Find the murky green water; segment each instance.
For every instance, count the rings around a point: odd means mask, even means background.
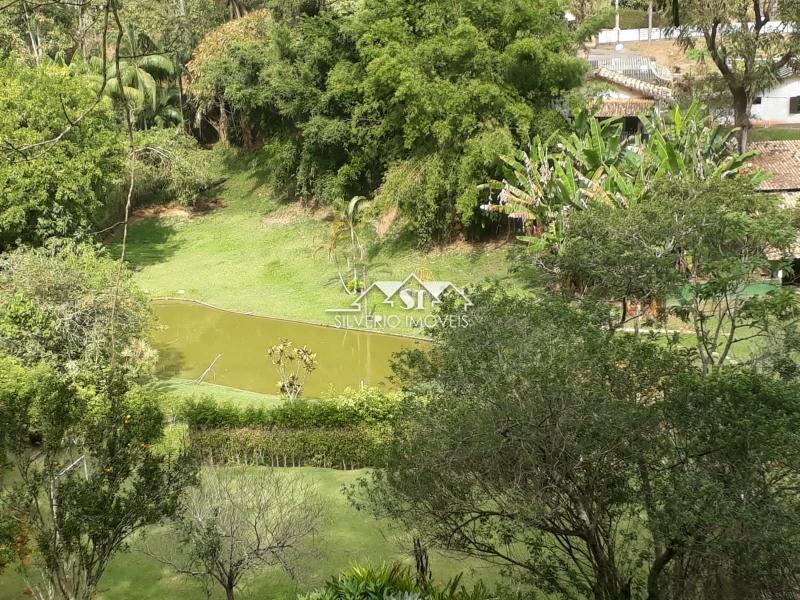
[[[286,338],[296,345],[306,345],[317,354],[318,366],[308,377],[304,394],[313,397],[334,388],[341,389],[347,386],[357,386],[363,381],[365,385],[387,385],[386,378],[390,373],[390,359],[393,353],[425,343],[402,337],[347,330],[230,312],[191,302],[175,301],[161,301],[153,303],[159,325],[153,335],[153,343],[160,353],[159,376],[197,379],[219,355],[221,355],[203,381],[269,394],[277,393],[277,372],[265,353],[268,347]]]

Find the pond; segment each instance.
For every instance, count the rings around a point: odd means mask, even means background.
[[[306,345],[317,354],[318,366],[307,378],[304,394],[311,397],[318,396],[332,388],[340,390],[347,386],[356,387],[361,384],[387,387],[391,355],[405,349],[424,346],[426,342],[406,337],[343,329],[227,311],[191,301],[167,300],[152,303],[159,323],[151,339],[160,353],[159,378],[175,377],[196,380],[214,363],[202,381],[268,394],[277,394],[277,372],[266,353],[268,347],[286,338],[296,345]]]

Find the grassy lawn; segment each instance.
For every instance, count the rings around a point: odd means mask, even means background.
[[[246,599],[268,600],[293,597],[298,592],[312,589],[349,565],[360,563],[402,562],[414,564],[405,548],[410,548],[410,540],[406,540],[385,522],[377,522],[370,516],[351,507],[341,493],[342,486],[354,483],[365,471],[341,471],[313,468],[285,469],[285,471],[299,472],[313,481],[328,503],[326,522],[314,540],[309,542],[307,556],[299,562],[295,581],[278,569],[267,569],[252,580],[240,597]],[[201,586],[189,579],[175,574],[149,557],[137,551],[135,542],[132,551],[116,556],[102,581],[99,600],[200,600],[205,597]],[[435,579],[444,581],[464,572],[464,582],[470,583],[480,578],[490,585],[500,577],[496,569],[480,562],[431,552],[431,565]],[[0,575],[0,600],[21,600],[28,597],[22,577],[13,570]],[[153,534],[156,541],[165,535],[157,529]],[[223,594],[216,592],[213,598],[223,598]]]
[[[221,385],[206,382],[200,383],[193,381],[177,378],[159,381],[158,385],[160,390],[175,397],[182,398],[202,396],[209,396],[215,400],[234,403],[242,407],[255,406],[274,405],[283,402],[282,397],[275,395],[263,394]]]
[[[336,279],[336,268],[328,261],[325,249],[330,227],[321,214],[305,212],[296,205],[278,205],[257,171],[242,167],[220,186],[214,199],[219,206],[207,212],[194,214],[183,211],[167,211],[161,217],[137,219],[130,227],[127,257],[139,283],[153,297],[177,297],[201,300],[224,308],[327,324],[331,319],[324,309],[346,305],[348,301]],[[388,238],[381,242],[373,259],[371,279],[403,279],[412,272],[424,273],[426,278],[448,280],[459,286],[508,275],[504,248],[497,245],[461,245],[423,251],[404,239]],[[118,239],[112,247],[119,252]]]
[[[800,140],[800,128],[793,128],[789,127],[785,128],[775,127],[771,128],[755,128],[750,130],[748,138],[750,142],[767,141]]]

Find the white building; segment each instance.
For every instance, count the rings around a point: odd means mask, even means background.
[[[773,88],[763,91],[761,95],[755,99],[751,112],[753,120],[767,125],[780,124],[800,124],[800,75],[788,71]]]

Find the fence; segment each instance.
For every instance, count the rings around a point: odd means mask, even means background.
[[[618,34],[616,29],[603,29],[598,34],[598,44],[611,44],[652,40],[675,39],[678,35],[678,30],[673,28],[654,28],[650,29],[646,28],[632,29],[620,29]],[[775,21],[770,21],[764,27],[762,33],[789,33],[793,32],[793,27],[786,23]],[[693,37],[701,37],[703,33],[699,30],[690,30],[689,35]],[[650,31],[650,36],[648,39],[648,31]],[[752,22],[748,26],[753,27]]]

